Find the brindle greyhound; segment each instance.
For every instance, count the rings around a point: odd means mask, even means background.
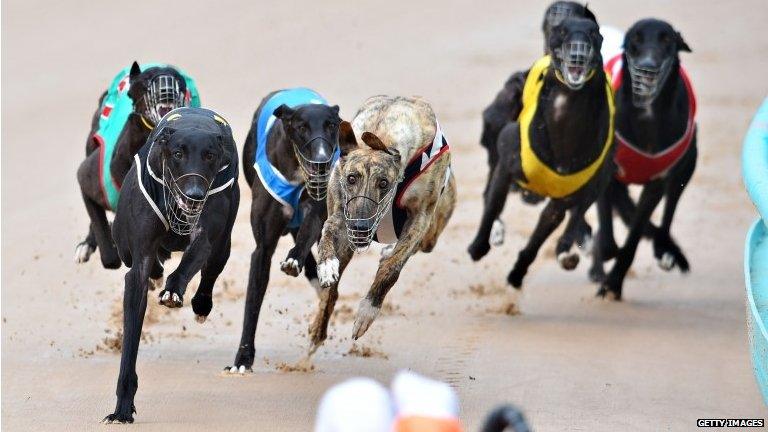
[[[556,249],[558,261],[563,268],[571,271],[578,263],[578,255],[571,250],[584,219],[584,214],[607,184],[615,168],[610,162],[612,135],[612,93],[603,70],[600,52],[602,38],[594,21],[581,18],[568,18],[554,28],[549,40],[550,49],[555,55],[541,58],[527,74],[519,120],[506,125],[499,136],[499,161],[492,174],[485,198],[485,208],[477,235],[468,250],[473,260],[481,259],[490,250],[489,237],[492,225],[502,211],[510,185],[513,181],[532,191],[550,198],[540,217],[535,230],[506,279],[515,288],[521,288],[523,278],[545,240],[563,220],[567,210],[571,213],[565,232],[558,242]]]
[[[328,180],[333,164],[338,158],[339,107],[327,105],[320,95],[309,89],[298,88],[273,92],[265,97],[256,111],[243,150],[243,171],[252,191],[251,224],[257,247],[252,255],[246,297],[242,335],[233,366],[226,366],[225,371],[242,374],[251,370],[255,354],[254,339],[260,311],[268,283],[271,260],[280,237],[288,233],[294,237],[295,245],[280,265],[281,271],[295,277],[303,270],[312,285],[319,289],[316,262],[310,247],[319,240],[322,225],[327,217],[326,199]]]
[[[483,124],[480,143],[488,153],[489,176],[487,184],[489,185],[495,166],[499,159],[497,144],[500,132],[508,123],[517,121],[519,115],[522,108],[522,93],[527,73],[523,71],[517,71],[510,76],[489,106],[482,113]],[[546,9],[542,23],[542,30],[544,37],[544,54],[552,54],[548,42],[553,28],[559,24],[567,17],[581,17],[596,21],[596,17],[588,7],[572,1],[555,1]],[[520,192],[524,203],[535,204],[545,199],[539,195],[523,188],[513,182],[509,188],[513,191]],[[491,245],[498,246],[504,243],[504,223],[498,218],[492,228],[490,239]],[[582,234],[576,237],[580,244],[591,234],[591,228],[584,224]],[[488,193],[486,188],[484,196]]]
[[[75,261],[80,264],[87,261],[98,246],[102,263],[105,268],[115,269],[120,267],[120,260],[111,235],[105,210],[115,210],[106,189],[109,185],[105,184],[103,171],[108,170],[107,177],[111,176],[111,180],[117,189],[121,184],[133,161],[133,157],[145,143],[159,117],[152,114],[156,113],[160,117],[173,109],[183,105],[183,98],[178,103],[157,99],[157,106],[148,106],[148,95],[153,84],[158,82],[158,77],[172,77],[178,84],[179,93],[185,96],[187,88],[186,81],[174,67],[152,67],[142,71],[136,61],[131,67],[127,82],[119,84],[128,88],[127,94],[133,102],[133,111],[128,117],[117,139],[114,152],[109,162],[105,161],[103,138],[98,134],[100,126],[100,117],[114,115],[114,107],[103,106],[103,102],[107,94],[106,90],[100,97],[98,107],[92,118],[91,130],[86,143],[86,157],[77,170],[77,177],[81,192],[90,220],[88,234],[85,240],[76,246]]]
[[[181,307],[188,282],[201,271],[200,283],[191,303],[198,320],[203,321],[211,311],[213,285],[226,264],[230,254],[231,234],[239,202],[237,152],[229,125],[213,111],[197,108],[179,108],[168,113],[158,125],[137,155],[125,179],[113,226],[113,234],[121,260],[131,269],[126,273],[123,303],[123,333],[122,354],[116,392],[117,402],[114,412],[103,419],[107,423],[133,423],[134,399],[138,384],[136,362],[150,281],[163,273],[162,261],[173,251],[184,251],[178,267],[168,278],[160,297],[161,304],[171,307]]]
[[[661,268],[668,271],[677,266],[683,272],[689,271],[689,262],[670,235],[670,229],[677,204],[695,169],[697,156],[695,113],[696,105],[692,87],[685,72],[681,67],[678,53],[691,51],[679,32],[666,22],[654,19],[645,19],[634,24],[626,34],[624,44],[625,52],[608,63],[607,68],[612,69],[617,110],[616,115],[616,160],[618,172],[598,201],[598,211],[600,227],[595,246],[590,277],[602,283],[597,295],[621,300],[623,279],[631,265],[640,239],[644,235],[653,239],[654,254]],[[612,208],[617,209],[624,222],[629,225],[629,233],[623,247],[618,248],[614,239],[612,225]],[[657,227],[650,223],[650,216],[663,196],[666,200],[661,225]],[[628,192],[627,184],[642,184],[643,189],[636,207]],[[603,261],[615,257],[616,261],[607,277],[603,270]]]
[[[338,296],[338,283],[355,250],[367,248],[373,240],[384,243],[394,243],[393,249],[382,257],[373,284],[365,298],[361,300],[353,328],[353,338],[357,339],[365,333],[378,314],[387,293],[397,280],[407,260],[418,251],[431,252],[453,211],[456,197],[455,180],[451,174],[449,149],[430,105],[422,99],[384,96],[375,96],[367,100],[356,114],[352,124],[343,121],[340,129],[341,161],[332,172],[328,199],[329,217],[323,228],[319,248],[318,272],[322,288],[318,313],[310,329],[311,353],[326,339],[328,323]],[[355,134],[359,135],[368,148],[358,145]]]

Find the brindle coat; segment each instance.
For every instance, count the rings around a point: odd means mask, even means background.
[[[357,113],[351,125],[345,122],[340,127],[341,162],[336,167],[330,180],[328,200],[329,217],[324,226],[319,246],[318,274],[322,288],[318,313],[310,329],[312,349],[316,349],[326,338],[328,323],[338,296],[338,282],[353,254],[347,235],[341,187],[347,187],[348,196],[364,195],[377,201],[386,193],[387,187],[395,187],[407,163],[417,151],[430,143],[435,136],[437,124],[434,112],[428,103],[418,98],[376,96],[367,100]],[[401,233],[391,252],[382,256],[374,281],[365,298],[361,300],[353,329],[353,338],[357,339],[365,333],[378,314],[387,293],[397,280],[407,260],[417,251],[431,252],[453,211],[456,198],[456,187],[453,175],[445,182],[450,163],[450,153],[445,153],[423,172],[405,192],[401,201],[407,212],[407,218]],[[356,133],[369,148],[359,146],[355,137]],[[357,178],[353,185],[348,182],[350,175]]]

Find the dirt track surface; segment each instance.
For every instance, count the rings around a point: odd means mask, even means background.
[[[388,382],[397,369],[408,368],[451,383],[459,393],[466,430],[477,430],[484,415],[500,401],[521,405],[537,430],[692,430],[698,417],[766,417],[751,371],[746,335],[741,253],[744,234],[754,214],[740,183],[739,146],[752,114],[765,95],[768,9],[762,0],[735,2],[664,1],[626,2],[590,1],[601,22],[623,28],[645,15],[667,18],[680,30],[695,53],[683,56],[699,95],[700,159],[692,184],[681,200],[673,231],[692,263],[692,274],[664,273],[653,262],[650,243],[642,243],[621,304],[593,300],[596,287],[586,280],[586,260],[571,274],[557,268],[550,239],[527,278],[521,316],[506,315],[509,291],[503,280],[540,211],[511,198],[503,216],[509,227],[505,244],[474,264],[465,252],[479,220],[486,154],[479,148],[480,113],[512,70],[527,68],[541,50],[540,21],[545,2],[380,2],[367,4],[336,1],[300,6],[271,1],[269,11],[251,2],[199,2],[180,7],[171,2],[53,2],[16,0],[3,2],[2,19],[2,422],[7,430],[100,430],[99,420],[112,410],[119,357],[107,347],[117,331],[124,270],[105,271],[95,255],[85,266],[73,264],[74,245],[85,236],[88,221],[74,177],[97,98],[116,72],[134,60],[160,60],[182,66],[196,78],[205,104],[228,117],[240,144],[259,99],[273,88],[309,85],[342,106],[342,116],[348,119],[367,96],[383,93],[423,95],[432,102],[451,145],[460,195],[458,208],[433,254],[413,257],[386,301],[387,309],[357,345],[349,340],[356,303],[372,281],[378,257],[373,251],[355,259],[342,281],[340,310],[310,374],[281,371],[304,355],[308,322],[315,308],[315,293],[304,280],[287,277],[276,268],[291,243],[285,238],[277,253],[257,335],[255,374],[242,378],[225,378],[219,371],[233,360],[241,328],[243,296],[253,242],[247,217],[250,201],[247,185],[234,231],[232,257],[219,281],[211,319],[202,326],[195,322],[190,306],[172,311],[153,306],[138,360],[139,384],[135,430],[309,430],[319,398],[329,386],[350,376],[366,375]]]

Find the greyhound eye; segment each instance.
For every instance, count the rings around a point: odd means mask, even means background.
[[[308,128],[304,125],[300,125],[298,129],[301,134],[306,133],[307,129]]]
[[[389,185],[389,181],[386,179],[380,179],[378,183],[379,188],[384,189],[386,189]]]
[[[348,174],[347,179],[348,184],[352,185],[356,183],[357,179],[358,178],[354,175],[349,175]]]
[[[664,33],[659,36],[659,41],[664,44],[668,44],[671,42],[671,38],[668,34]]]
[[[175,150],[173,153],[173,157],[176,159],[182,159],[183,155],[183,152],[179,150]]]
[[[213,160],[215,155],[211,152],[205,152],[203,155],[204,160],[208,161],[212,161]]]

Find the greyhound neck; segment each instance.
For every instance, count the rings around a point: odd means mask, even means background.
[[[656,153],[664,150],[682,136],[686,129],[688,120],[688,112],[682,112],[677,108],[681,105],[675,102],[679,100],[687,101],[684,84],[680,76],[678,60],[673,65],[658,95],[648,107],[636,107],[632,102],[632,86],[631,75],[625,70],[622,74],[622,82],[616,97],[617,103],[616,122],[618,131],[626,139],[639,149],[649,153]]]
[[[133,161],[133,157],[141,148],[146,142],[152,131],[142,124],[142,120],[140,114],[132,113],[128,118],[121,134],[118,139],[117,146],[110,162],[109,169],[114,180],[121,184]]]
[[[271,130],[267,139],[267,156],[270,163],[289,181],[296,183],[304,181],[300,171],[299,165],[293,147],[293,142],[284,131],[281,121],[277,120]]]
[[[546,102],[542,119],[546,125],[546,139],[536,141],[535,147],[541,146],[541,157],[549,165],[561,172],[574,172],[587,166],[599,157],[605,144],[607,130],[608,108],[605,93],[605,78],[602,71],[598,71],[580,90],[572,90],[558,80],[553,73],[549,73],[545,79]],[[565,110],[568,114],[556,114],[556,104],[562,104],[560,109]]]

